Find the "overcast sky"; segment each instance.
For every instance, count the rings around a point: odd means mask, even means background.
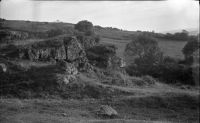
[[[0,4],[0,17],[10,20],[20,20],[43,21],[50,21],[50,22],[58,20],[71,23],[76,23],[81,20],[89,20],[95,25],[114,27],[120,28],[131,31],[138,30],[144,30],[160,32],[164,31],[180,29],[197,28],[199,27],[199,5],[198,1],[188,0],[179,0],[157,1],[40,1],[18,0],[3,0]]]

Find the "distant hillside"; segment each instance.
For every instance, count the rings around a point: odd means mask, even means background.
[[[157,33],[138,31],[129,31],[121,30],[116,28],[108,27],[94,26],[95,32],[101,37],[101,41],[99,41],[103,44],[105,43],[109,44],[113,44],[118,48],[117,52],[118,56],[123,57],[124,57],[124,51],[126,44],[130,42],[134,36],[135,36],[142,33],[152,34],[163,35],[162,33]],[[73,29],[74,25],[75,24],[70,23],[56,22],[33,22],[29,21],[13,20],[6,20],[4,21],[3,22],[3,28],[9,29],[12,30],[24,31],[41,33],[41,34],[47,31],[54,29],[70,30]],[[166,55],[176,58],[183,58],[182,49],[186,42],[186,41],[181,42],[179,41],[174,40],[158,39],[159,42],[158,42],[161,49],[164,53]]]
[[[186,29],[183,30],[185,30],[189,32],[189,35],[197,35],[199,32],[199,28],[190,28]],[[183,29],[178,29],[176,30],[172,30],[161,32],[164,33],[170,33],[174,34],[175,33],[183,31],[181,30]]]
[[[3,23],[3,28],[5,28],[15,30],[22,31],[39,32],[43,32],[48,31],[54,29],[67,29],[75,27],[73,26],[75,25],[71,23],[55,22],[34,22],[30,21],[12,20],[5,20]],[[127,31],[119,30],[115,28],[111,28],[105,27],[95,26],[95,32],[102,37],[106,38],[117,39],[121,40],[126,39],[126,40],[131,38],[136,32],[132,31]]]

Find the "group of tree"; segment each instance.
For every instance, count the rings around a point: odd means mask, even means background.
[[[173,34],[169,33],[167,33],[164,37],[164,38],[174,40],[180,40],[184,41],[188,40],[189,37],[188,33],[189,35],[188,31],[184,30],[181,31],[183,32],[178,32]]]
[[[125,49],[125,53],[129,55],[128,56],[133,58],[131,65],[127,66],[126,71],[131,75],[141,76],[142,75],[150,75],[161,80],[169,83],[178,82],[186,84],[195,84],[193,76],[193,69],[191,66],[191,60],[189,64],[180,64],[180,62],[175,59],[168,56],[164,56],[160,49],[156,40],[156,39],[151,36],[144,34],[140,34],[140,35],[132,39],[133,40],[129,43],[128,43]],[[185,56],[185,61],[189,60],[194,59],[193,55],[195,51],[196,52],[199,51],[199,42],[197,37],[192,37],[194,38],[190,39],[183,49],[183,53]],[[198,67],[199,70],[199,64],[197,67]]]

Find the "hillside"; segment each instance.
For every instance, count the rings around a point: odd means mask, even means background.
[[[95,33],[89,34],[74,28],[74,24],[66,23],[18,21],[3,20],[0,31],[1,36],[0,49],[0,120],[1,123],[89,123],[182,123],[199,122],[199,87],[194,86],[194,80],[189,80],[189,82],[185,80],[181,81],[176,80],[176,74],[184,79],[193,76],[191,72],[191,67],[184,67],[170,61],[169,64],[162,66],[166,72],[167,80],[149,75],[150,74],[132,75],[127,72],[127,67],[124,62],[131,63],[131,59],[127,60],[124,50],[126,46],[132,39],[142,32],[126,31],[110,28],[94,26]],[[186,42],[158,39],[157,37],[158,44],[165,55],[168,55],[174,58],[183,58],[181,51]],[[161,69],[153,70],[159,73]],[[172,70],[173,65],[178,65]]]
[[[99,28],[99,26],[95,26],[95,31],[101,38],[101,43],[107,43],[116,45],[118,48],[117,52],[120,57],[123,56],[123,52],[126,45],[126,44],[130,42],[132,37],[141,33],[142,32],[126,31],[113,29],[107,28],[102,28],[104,27]],[[17,30],[28,31],[43,32],[54,29],[71,30],[72,27],[73,29],[74,24],[68,23],[64,23],[58,22],[60,23],[54,22],[38,22],[22,21],[6,20],[3,25],[3,27],[10,29]],[[162,51],[163,51],[166,56],[170,56],[174,58],[181,59],[183,59],[182,49],[186,43],[186,41],[182,41],[182,42],[174,40],[160,39],[158,39],[158,43]]]

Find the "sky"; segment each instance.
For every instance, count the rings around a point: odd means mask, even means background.
[[[188,0],[178,0],[156,1],[45,1],[23,0],[2,0],[0,3],[0,17],[5,19],[12,20],[19,20],[42,21],[54,22],[57,20],[64,22],[73,23],[77,23],[78,21],[85,20],[91,21],[95,25],[99,25],[105,27],[115,27],[126,30],[133,31],[137,30],[148,31],[153,31],[160,32],[172,30],[194,28],[199,28],[199,5],[198,1]]]

